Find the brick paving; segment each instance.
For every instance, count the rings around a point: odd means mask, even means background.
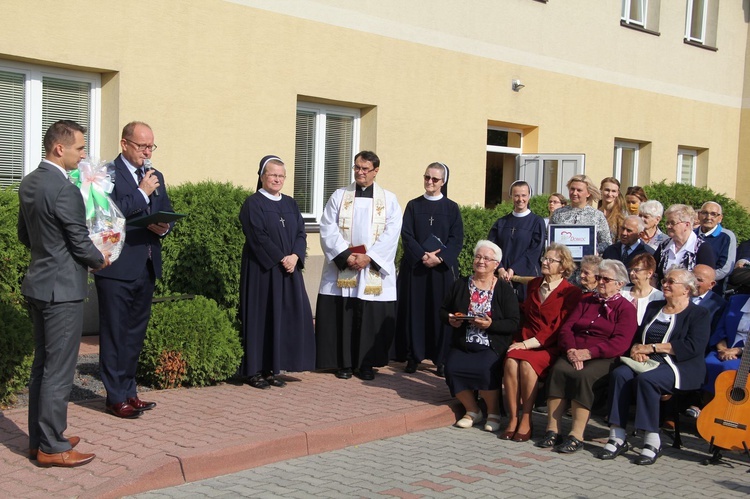
[[[693,435],[684,435],[687,446],[681,450],[668,448],[653,466],[636,466],[631,462],[638,452],[631,451],[613,461],[599,461],[593,454],[602,446],[607,434],[603,425],[592,422],[585,449],[573,455],[563,455],[534,447],[531,442],[519,443],[504,441],[475,427],[471,429],[441,428],[385,439],[317,455],[293,459],[207,480],[137,495],[136,499],[157,499],[217,497],[240,497],[274,498],[279,497],[450,498],[512,497],[601,498],[619,497],[744,498],[750,494],[750,462],[732,454],[726,466],[703,466],[698,462],[704,458],[707,445]],[[544,421],[542,416],[534,415],[535,423],[540,426]],[[642,444],[641,438],[631,438],[638,448]]]
[[[445,381],[426,370],[406,375],[400,366],[381,368],[374,381],[338,380],[332,374],[309,372],[286,376],[288,387],[259,390],[243,384],[224,384],[213,387],[148,392],[148,399],[159,403],[155,409],[134,420],[119,419],[104,413],[104,399],[73,403],[69,407],[67,435],[81,435],[80,451],[97,453],[97,458],[90,464],[76,469],[40,468],[28,459],[27,409],[23,408],[0,411],[0,488],[10,497],[116,497],[208,478],[286,459],[318,453],[421,430],[449,425],[455,419]]]

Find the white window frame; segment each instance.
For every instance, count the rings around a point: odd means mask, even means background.
[[[352,148],[351,152],[352,164],[354,156],[359,152],[360,124],[361,114],[359,109],[333,105],[321,104],[300,101],[297,105],[295,112],[304,111],[315,113],[315,136],[313,160],[313,184],[312,188],[313,212],[302,212],[303,217],[307,220],[314,218],[314,222],[306,222],[316,224],[320,221],[327,199],[323,199],[324,190],[326,125],[326,115],[331,114],[353,117],[352,128]],[[350,181],[354,180],[353,171],[350,171]]]
[[[574,175],[585,173],[585,154],[521,154],[516,157],[516,179],[527,181],[532,188],[534,194],[550,194],[554,192],[565,192],[565,187],[569,179]],[[546,161],[557,161],[560,168],[555,184],[555,188],[548,192],[544,192],[544,173],[543,169]]]
[[[697,163],[698,151],[694,149],[682,148],[678,148],[677,165],[677,170],[676,183],[682,183],[683,163],[684,157],[687,156],[692,157],[691,178],[689,185],[695,186],[696,184]]]
[[[634,159],[633,168],[633,185],[638,185],[638,169],[640,144],[636,142],[624,141],[616,140],[614,148],[614,156],[613,175],[617,180],[621,182],[623,181],[622,174],[622,157],[623,149],[629,149],[633,150]]]
[[[491,126],[486,127],[488,130],[503,131],[510,133],[515,133],[520,135],[520,142],[519,147],[497,146],[487,144],[486,148],[487,152],[502,153],[518,155],[518,154],[522,154],[523,144],[523,130],[505,127]]]
[[[622,7],[621,20],[627,24],[640,26],[645,28],[647,26],[648,0],[622,0]],[[637,4],[637,7],[640,13],[641,21],[631,18],[630,14],[633,4]]]
[[[25,78],[24,90],[26,95],[24,117],[25,132],[24,143],[24,158],[23,175],[25,176],[36,168],[42,159],[42,140],[45,132],[42,128],[42,96],[43,78],[48,77],[88,83],[92,86],[89,95],[90,117],[90,123],[80,123],[87,127],[88,143],[87,154],[94,158],[99,158],[100,148],[101,98],[101,75],[97,73],[90,73],[12,61],[0,60],[0,71],[23,74]]]
[[[707,26],[708,10],[708,0],[687,0],[687,11],[686,20],[685,39],[697,43],[702,44],[706,43]],[[702,6],[701,32],[699,37],[692,37],[691,30],[693,22],[693,12],[695,3],[699,1]]]

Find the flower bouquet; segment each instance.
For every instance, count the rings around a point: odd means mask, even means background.
[[[86,158],[79,163],[78,169],[70,172],[70,179],[81,191],[85,206],[86,220],[90,238],[98,250],[110,252],[110,262],[115,262],[122,250],[125,239],[125,218],[109,196],[114,187],[113,179],[109,171],[109,164],[104,162]]]

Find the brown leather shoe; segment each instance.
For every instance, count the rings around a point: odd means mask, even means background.
[[[122,402],[117,404],[111,405],[108,404],[106,407],[107,412],[117,417],[129,419],[136,418],[140,416],[141,412],[128,403]]]
[[[149,402],[143,401],[137,397],[127,399],[127,403],[137,410],[140,411],[150,410],[156,406],[156,402]]]
[[[70,451],[52,454],[48,454],[40,450],[38,452],[37,461],[39,466],[46,467],[56,466],[59,467],[74,467],[84,465],[90,462],[95,458],[95,454],[85,454],[71,449]]]
[[[72,449],[75,448],[78,444],[80,441],[80,437],[76,436],[67,437]],[[34,449],[30,449],[29,451],[29,455],[30,459],[35,460],[37,459],[38,452],[38,448]]]

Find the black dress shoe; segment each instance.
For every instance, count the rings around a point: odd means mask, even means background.
[[[417,370],[418,364],[419,363],[413,360],[408,360],[404,370],[407,373],[415,373]]]
[[[281,379],[275,378],[276,377],[272,375],[270,376],[266,376],[265,379],[270,386],[277,387],[281,388],[282,387],[286,386],[287,383]]]
[[[437,364],[435,374],[439,377],[445,378],[445,368],[444,364]]]
[[[657,449],[649,444],[644,444],[643,448],[651,450],[655,455],[652,457],[648,457],[642,454],[636,457],[634,461],[636,465],[653,465],[660,455],[662,451],[661,447]]]
[[[335,376],[340,379],[348,379],[352,378],[353,373],[352,368],[344,368],[337,371],[336,370]]]
[[[115,404],[106,404],[106,411],[111,414],[117,417],[127,419],[131,419],[136,418],[140,416],[141,412],[126,402],[123,402]]]
[[[137,397],[129,398],[127,399],[127,403],[134,407],[136,410],[143,411],[152,409],[156,406],[156,402],[147,402],[140,399],[136,396]]]
[[[248,380],[248,384],[254,388],[263,389],[270,389],[271,385],[259,374],[252,377]]]
[[[362,380],[374,380],[375,375],[373,369],[370,367],[363,367],[358,370],[357,376]]]

